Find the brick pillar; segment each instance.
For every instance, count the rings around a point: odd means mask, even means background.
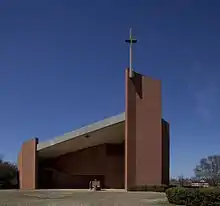
[[[165,164],[162,157],[163,153],[162,126],[161,120],[162,112],[161,83],[159,80],[155,80],[136,73],[133,78],[129,78],[129,72],[127,68],[125,81],[126,85],[125,110],[125,188],[128,189],[133,186],[149,184],[156,184],[158,185],[164,183],[162,179],[167,179],[162,175],[169,170],[169,166]],[[165,170],[163,170],[163,166],[167,166]]]
[[[18,165],[19,177],[19,181],[20,189],[24,189],[27,190],[32,189],[36,189],[37,187],[37,178],[36,180],[37,174],[37,157],[36,152],[38,140],[37,138],[34,138],[23,143],[21,150],[18,157]]]

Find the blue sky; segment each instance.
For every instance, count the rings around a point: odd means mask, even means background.
[[[139,0],[135,1],[127,0],[93,0],[66,0],[60,1],[56,0],[20,1],[0,0],[0,136],[1,140],[0,153],[4,155],[5,159],[16,162],[18,152],[23,141],[36,135],[42,141],[73,130],[83,125],[120,113],[124,111],[124,70],[128,65],[128,48],[124,41],[128,36],[128,29],[132,26],[134,35],[138,38],[139,42],[134,49],[134,68],[139,72],[162,80],[163,92],[163,117],[171,122],[171,176],[185,175],[190,177],[193,173],[193,169],[202,157],[214,154],[220,154],[220,129],[219,125],[220,113],[220,94],[219,90],[220,82],[220,22],[220,1],[186,0],[182,1],[172,0]]]

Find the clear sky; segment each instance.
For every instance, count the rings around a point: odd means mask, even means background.
[[[25,0],[0,0],[0,149],[0,153],[4,155],[5,159],[16,162],[18,152],[23,141],[37,135],[43,141],[73,130],[83,125],[120,113],[124,111],[124,70],[128,65],[128,46],[123,42],[128,36],[129,28],[133,27],[133,32],[139,41],[134,47],[134,68],[139,72],[162,80],[163,92],[163,117],[171,122],[171,176],[185,175],[190,177],[193,173],[193,169],[202,157],[214,154],[220,154],[220,75],[220,1],[190,0],[135,0],[93,0],[39,0],[35,1]]]

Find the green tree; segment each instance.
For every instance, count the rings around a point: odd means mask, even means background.
[[[207,180],[211,185],[215,185],[219,183],[220,183],[220,155],[215,155],[211,156],[206,157],[208,158],[203,158],[200,160],[200,164],[195,167],[194,171],[196,178],[201,179]]]
[[[0,188],[12,188],[17,187],[18,181],[18,172],[17,167],[16,165],[9,162],[3,160],[3,156],[1,154],[0,161]]]

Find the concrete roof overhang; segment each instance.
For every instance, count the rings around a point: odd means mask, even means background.
[[[72,152],[90,147],[95,146],[106,143],[120,143],[124,141],[125,135],[124,123],[125,121],[125,114],[123,113],[116,116],[111,117],[83,127],[74,131],[55,138],[51,140],[44,142],[40,142],[37,147],[38,156],[44,158],[51,158],[66,154],[67,153]]]

